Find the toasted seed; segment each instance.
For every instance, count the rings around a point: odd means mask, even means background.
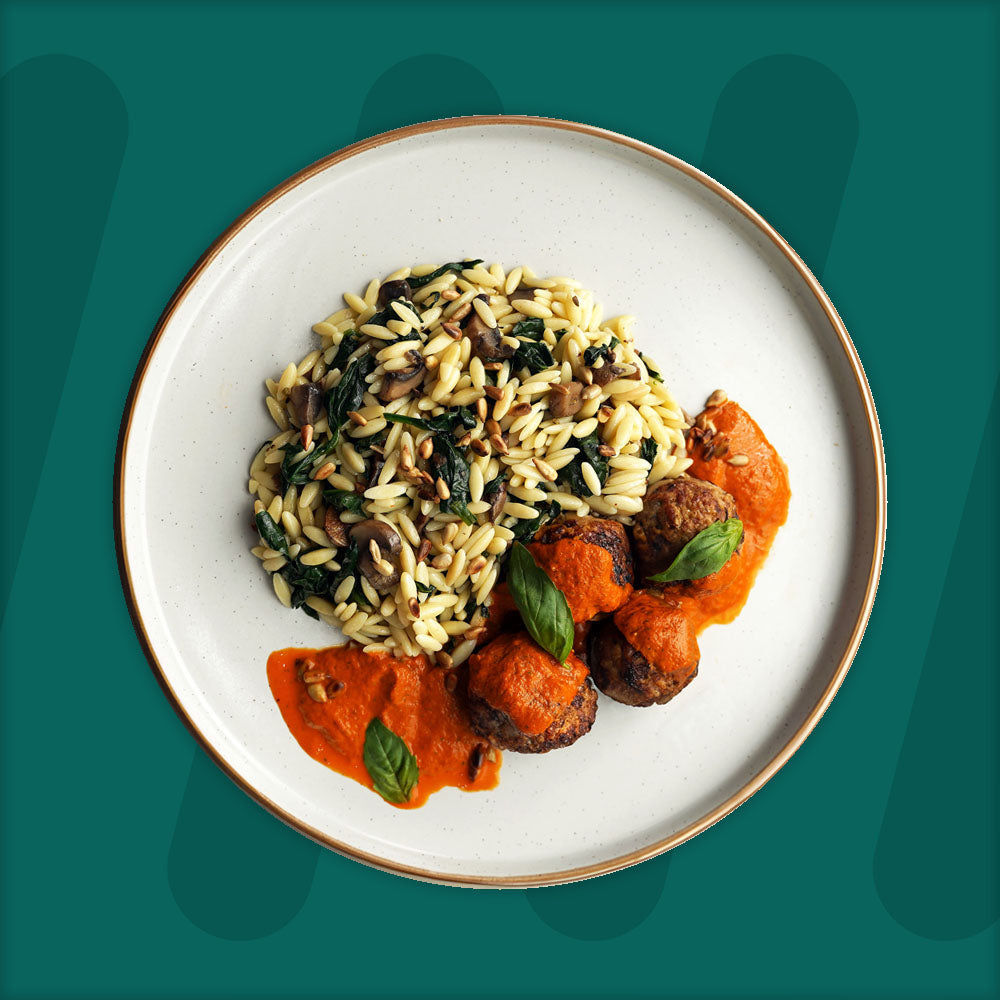
[[[431,549],[432,545],[431,540],[424,538],[420,544],[416,556],[416,561],[421,562],[426,559]]]
[[[444,679],[444,687],[449,693],[454,692],[457,686],[457,675],[454,673],[447,673]],[[452,660],[450,656],[448,660]]]
[[[585,386],[581,393],[581,399],[585,400],[589,400],[598,396],[601,394],[601,387],[597,385],[592,384]]]
[[[432,372],[439,367],[440,360],[436,355],[432,355],[424,359],[424,364],[427,371]]]
[[[501,434],[501,428],[499,423],[495,418],[490,418],[485,423],[485,429],[487,434],[491,436]]]
[[[327,462],[313,473],[313,479],[317,480],[321,480],[325,479],[335,471],[336,467],[333,462]]]
[[[485,761],[486,757],[487,748],[485,744],[477,744],[470,754],[468,769],[469,777],[470,781],[474,782],[478,777]]]
[[[328,684],[326,689],[328,697],[333,697],[343,691],[346,686],[345,682],[335,680]]]
[[[458,523],[453,521],[448,523],[445,528],[442,535],[442,541],[446,544],[451,544],[458,532]]]
[[[549,482],[554,482],[557,478],[557,472],[550,464],[538,457],[534,457],[532,461],[535,467],[544,479]]]
[[[527,413],[531,411],[531,404],[525,402],[521,402],[511,407],[508,411],[508,416],[515,418],[526,415]]]
[[[597,449],[599,455],[606,457],[614,457],[616,453],[614,448],[608,445],[600,445]]]
[[[480,397],[476,402],[476,413],[478,418],[481,422],[485,423],[488,413],[488,406],[485,397]]]
[[[465,318],[472,310],[471,302],[466,302],[452,313],[450,318],[454,321],[459,321]]]
[[[473,576],[480,572],[487,564],[486,558],[481,555],[474,558],[467,566],[467,572],[469,576]]]
[[[598,410],[597,419],[599,423],[606,423],[613,414],[614,410],[610,407],[605,405]]]
[[[356,411],[347,411],[347,417],[355,424],[362,427],[367,426],[368,422],[366,418]]]
[[[375,539],[373,537],[369,542],[369,551],[374,562],[379,562],[382,558],[381,550]]]
[[[496,386],[488,385],[483,388],[486,396],[495,401],[498,401],[503,398],[504,390]]]
[[[489,371],[500,371],[503,367],[503,362],[491,361],[489,362],[484,362],[484,370]]]
[[[473,641],[477,640],[486,633],[486,627],[482,625],[480,625],[467,629],[464,634],[464,639]]]
[[[705,462],[711,460],[715,455],[715,446],[711,444],[708,444],[703,447],[702,454],[702,458]]]
[[[433,442],[433,438],[428,437],[418,447],[418,453],[419,457],[425,460],[429,459],[433,452],[434,447]]]
[[[507,445],[500,434],[493,434],[489,439],[492,446],[503,455],[509,455],[509,449]]]
[[[302,682],[310,684],[328,680],[329,676],[326,672],[315,668],[315,664],[312,664],[312,667],[303,671],[301,675]]]
[[[746,466],[749,462],[749,457],[744,454],[736,454],[725,460],[731,465],[738,467]]]
[[[445,668],[451,668],[453,664],[453,661],[451,656],[443,650],[439,650],[435,652],[435,660],[437,664]]]
[[[463,335],[461,328],[456,322],[446,322],[441,324],[441,329],[450,337],[454,340],[460,340]]]
[[[589,385],[593,384],[593,376],[592,372],[589,368],[585,368],[582,370],[581,377],[582,381]]]
[[[477,454],[481,456],[488,456],[490,452],[489,445],[481,439],[473,439],[471,442],[471,449]]]
[[[405,471],[412,470],[414,466],[412,453],[408,445],[404,445],[401,449],[399,464],[401,469]]]
[[[420,608],[418,600],[415,598],[410,598],[407,603],[408,610],[412,618],[416,619],[420,619]]]
[[[706,402],[706,408],[720,406],[728,401],[728,397],[725,391],[717,389],[709,396]]]
[[[395,574],[396,570],[392,563],[385,559],[382,559],[375,561],[375,566],[379,573],[387,577],[391,577]]]
[[[453,301],[459,298],[461,293],[457,290],[452,288],[445,288],[440,294],[440,298],[447,301]]]
[[[471,431],[465,434],[456,442],[457,446],[461,448],[467,447],[470,445],[472,438]]]
[[[312,424],[304,424],[300,431],[300,436],[303,448],[307,451],[309,450],[313,440],[314,429]]]
[[[316,702],[320,703],[324,703],[328,701],[327,691],[325,685],[321,683],[309,683],[306,689],[310,698]]]
[[[451,495],[449,488],[443,479],[439,477],[435,483],[435,487],[437,494],[441,500],[448,500]]]

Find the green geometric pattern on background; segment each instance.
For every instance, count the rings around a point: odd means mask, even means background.
[[[4,495],[3,744],[3,920],[0,980],[5,995],[296,995],[991,996],[997,994],[997,531],[997,296],[997,7],[990,5],[551,4],[491,8],[445,5],[6,6],[0,33],[6,166],[4,430],[11,473]],[[294,834],[236,790],[194,745],[146,668],[118,588],[110,519],[111,471],[118,420],[136,360],[165,301],[194,259],[241,210],[293,170],[359,137],[425,118],[503,111],[573,118],[637,136],[702,166],[760,210],[818,272],[853,335],[879,407],[890,475],[890,537],[876,609],[854,668],[816,732],[765,790],[721,824],[663,858],[589,883],[523,892],[470,892],[410,882],[350,863]],[[45,654],[51,635],[71,658],[52,675]],[[386,932],[403,927],[409,935],[386,950]],[[481,958],[502,951],[484,977]]]

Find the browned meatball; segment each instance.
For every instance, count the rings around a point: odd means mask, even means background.
[[[633,544],[641,586],[651,576],[661,573],[668,568],[684,546],[700,532],[714,523],[737,517],[736,503],[732,496],[711,482],[686,476],[661,481],[645,495],[642,511],[635,517],[633,528]]]
[[[615,700],[628,705],[642,707],[666,703],[679,693],[697,674],[700,657],[695,631],[680,601],[663,600],[652,592],[637,592],[619,613],[594,625],[589,636],[588,662],[594,682],[603,693]],[[623,631],[643,646],[644,654],[629,641]],[[642,642],[636,637],[637,631],[644,637]]]
[[[539,735],[528,735],[520,731],[505,713],[492,707],[484,699],[469,695],[469,706],[472,728],[499,749],[523,753],[542,753],[569,746],[591,730],[596,717],[597,693],[587,679],[562,715]]]
[[[526,632],[512,632],[498,637],[469,657],[468,696],[471,723],[474,730],[500,749],[526,753],[542,753],[571,744],[591,730],[596,714],[597,695],[590,684],[586,665],[571,651],[564,665],[537,645]]]
[[[565,595],[575,623],[591,620],[595,615],[614,611],[624,603],[632,592],[633,570],[627,535],[620,522],[594,517],[567,517],[558,518],[539,530],[528,547],[538,564]]]

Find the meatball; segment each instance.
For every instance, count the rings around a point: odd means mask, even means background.
[[[683,601],[663,599],[641,590],[611,619],[605,619],[594,626],[590,633],[588,661],[594,682],[603,693],[621,703],[637,707],[665,704],[680,692],[697,674],[700,656],[696,635]]]
[[[635,517],[633,528],[633,543],[639,576],[642,581],[667,569],[686,544],[700,532],[714,523],[737,517],[736,503],[732,496],[713,483],[687,476],[662,481],[645,495],[642,511]]]
[[[590,684],[586,665],[571,652],[565,665],[537,646],[526,632],[503,635],[469,657],[468,700],[472,728],[499,749],[525,753],[543,753],[570,745],[590,730],[596,717],[597,694]]]
[[[565,595],[575,623],[591,620],[595,615],[614,611],[624,603],[632,592],[633,568],[627,536],[623,526],[616,521],[594,517],[559,517],[539,530],[528,547],[538,564]]]

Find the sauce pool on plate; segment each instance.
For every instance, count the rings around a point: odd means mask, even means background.
[[[375,788],[364,762],[363,750],[366,730],[372,719],[377,717],[404,742],[417,759],[419,778],[411,796],[400,808],[418,808],[433,793],[449,785],[471,792],[494,788],[498,784],[501,756],[472,731],[460,693],[445,686],[449,672],[431,665],[425,656],[397,659],[386,653],[366,653],[358,647],[338,646],[321,649],[285,649],[271,653],[266,667],[270,688],[288,728],[303,750],[320,763],[371,788]]]

